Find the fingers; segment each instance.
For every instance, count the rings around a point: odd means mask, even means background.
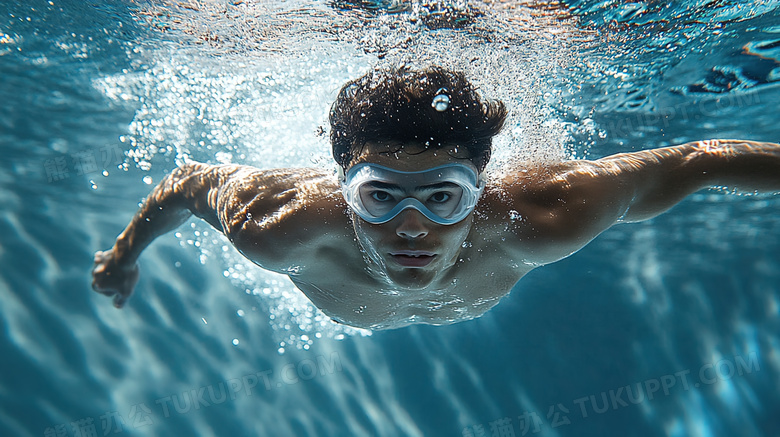
[[[120,309],[124,306],[127,300],[127,296],[122,295],[121,293],[118,293],[114,296],[113,300],[113,304],[115,308]]]
[[[93,289],[98,290],[95,289],[96,285],[97,276],[105,274],[107,269],[107,261],[109,257],[106,251],[97,251],[94,255],[94,266],[92,271],[93,279]]]
[[[96,251],[94,255],[94,263],[96,264],[100,264],[106,261],[109,256],[109,251]]]
[[[112,288],[104,288],[100,286],[100,285],[93,282],[93,283],[92,287],[94,291],[100,294],[111,297],[118,293],[118,291]]]
[[[94,267],[92,272],[93,278],[97,277],[97,275],[103,275],[105,272],[106,268],[105,264],[99,264]]]
[[[97,284],[93,283],[93,289],[97,292],[105,296],[109,297],[113,297],[113,306],[119,309],[123,308],[128,299],[130,293],[126,294],[114,289],[101,289]]]
[[[139,266],[136,264],[128,268],[122,268],[112,262],[113,253],[110,249],[106,251],[97,251],[94,255],[94,261],[95,265],[92,271],[92,287],[94,291],[109,297],[113,297],[113,305],[117,308],[122,308],[125,304],[130,296],[139,276]]]
[[[105,265],[98,265],[93,269],[92,276],[92,289],[97,292],[106,295],[112,295],[117,292],[114,286],[113,288],[109,282],[110,275],[106,273],[106,269]]]

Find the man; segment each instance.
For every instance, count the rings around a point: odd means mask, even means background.
[[[138,280],[137,257],[154,238],[179,226],[193,213],[223,232],[243,255],[265,269],[286,274],[315,305],[338,322],[373,329],[420,323],[444,324],[478,317],[497,303],[528,271],[571,255],[615,223],[640,221],[656,216],[700,188],[723,185],[749,191],[780,191],[780,144],[727,140],[714,140],[606,157],[595,161],[577,160],[550,165],[505,169],[503,177],[487,180],[484,170],[490,158],[491,138],[501,130],[507,112],[501,102],[483,101],[462,74],[435,67],[417,72],[405,68],[371,73],[343,86],[330,114],[332,152],[339,166],[338,175],[315,168],[261,170],[245,166],[189,163],[173,171],[153,191],[110,250],[96,253],[92,288],[114,298],[114,306],[122,308]]]

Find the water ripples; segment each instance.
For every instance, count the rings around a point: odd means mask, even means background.
[[[615,228],[566,261],[534,271],[503,302],[479,319],[445,327],[417,326],[365,336],[327,321],[284,277],[267,274],[243,259],[206,224],[194,224],[156,242],[142,258],[142,278],[136,295],[121,313],[88,289],[91,252],[110,244],[149,188],[144,179],[155,181],[184,158],[262,166],[331,166],[324,131],[328,106],[342,83],[379,65],[440,63],[465,70],[488,95],[506,100],[515,111],[507,133],[498,143],[496,169],[509,159],[593,155],[716,135],[776,138],[776,74],[778,26],[774,2],[724,3],[713,9],[692,1],[663,6],[656,2],[566,2],[567,6],[529,8],[519,2],[413,2],[388,0],[352,2],[155,2],[133,7],[135,22],[126,7],[62,2],[3,5],[13,16],[0,27],[1,97],[0,138],[3,148],[0,232],[3,374],[0,378],[0,434],[39,435],[49,426],[73,431],[73,423],[92,417],[101,434],[101,418],[115,412],[125,418],[125,434],[258,435],[462,435],[510,421],[519,435],[519,418],[533,411],[545,422],[542,434],[604,435],[605,430],[643,435],[728,435],[779,431],[770,413],[778,401],[778,245],[777,198],[702,193],[652,222]],[[760,371],[660,397],[582,418],[576,401],[663,376],[754,353],[759,355]],[[568,407],[572,424],[552,430],[548,408]],[[153,425],[136,428],[131,414],[143,406],[150,408]],[[44,163],[63,158],[69,172],[55,179]],[[97,153],[95,165],[74,167],[74,153]],[[231,391],[231,381],[240,390],[217,404],[220,389]],[[110,146],[118,147],[121,156],[102,161]],[[194,404],[201,387],[211,405]],[[266,389],[262,375],[275,377]]]

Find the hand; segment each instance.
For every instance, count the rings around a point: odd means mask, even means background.
[[[139,268],[137,264],[128,267],[119,265],[114,258],[114,251],[112,249],[105,251],[99,251],[95,253],[94,261],[95,265],[92,271],[93,280],[92,285],[93,290],[107,296],[113,296],[113,305],[117,308],[122,308],[132,293],[139,277]]]

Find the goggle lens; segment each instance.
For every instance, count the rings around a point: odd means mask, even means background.
[[[415,209],[434,222],[447,225],[456,223],[464,219],[474,208],[483,188],[474,169],[465,165],[454,163],[422,171],[408,172],[392,169],[374,164],[363,163],[350,168],[342,182],[342,189],[346,200],[352,209],[363,219],[374,224],[387,222],[406,209]]]

